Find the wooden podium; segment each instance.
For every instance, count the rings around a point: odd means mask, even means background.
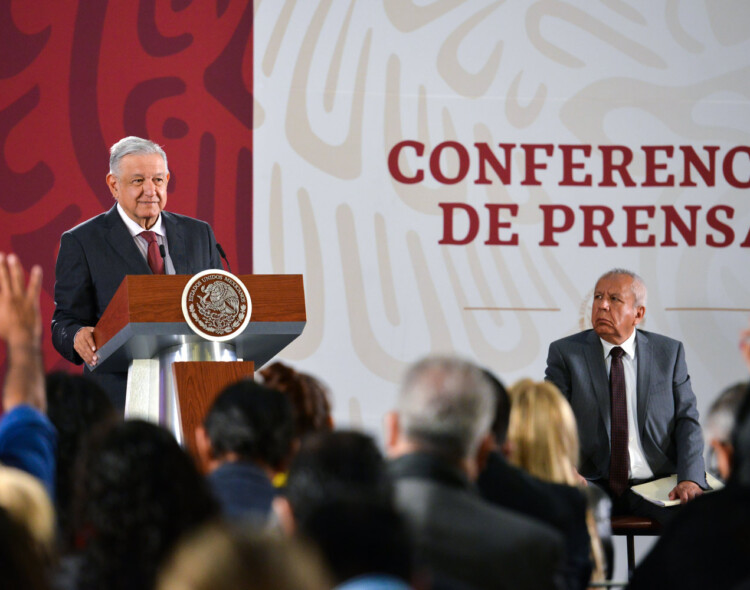
[[[244,275],[237,277],[248,289],[252,303],[251,319],[246,329],[232,340],[224,342],[209,341],[193,332],[184,319],[182,308],[182,293],[191,275],[129,275],[124,279],[95,328],[94,336],[98,351],[99,361],[94,371],[128,371],[128,387],[125,417],[138,417],[158,422],[172,431],[179,442],[193,450],[195,427],[200,424],[213,399],[223,387],[243,377],[252,376],[255,367],[260,367],[301,334],[306,322],[303,281],[301,275]]]

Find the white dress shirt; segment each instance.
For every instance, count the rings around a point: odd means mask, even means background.
[[[639,435],[640,430],[637,421],[637,360],[635,355],[636,349],[636,329],[626,341],[619,345],[625,353],[622,357],[626,389],[626,394],[628,425],[628,447],[630,463],[629,474],[630,479],[648,479],[653,477],[653,473],[649,466],[645,456]],[[611,364],[610,352],[616,345],[601,339],[606,365],[607,375],[609,376]]]
[[[118,202],[117,205],[117,210],[143,257],[147,260],[148,244],[147,240],[138,234],[146,230],[131,219],[127,215]],[[160,214],[155,224],[147,231],[152,231],[156,234],[158,244],[163,245],[166,251],[165,264],[165,274],[176,274],[169,253],[169,249],[166,234],[162,226],[162,219]]]

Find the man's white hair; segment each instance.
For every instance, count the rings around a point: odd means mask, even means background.
[[[624,275],[632,278],[631,289],[635,299],[635,305],[645,307],[647,300],[647,289],[644,280],[636,273],[627,269],[621,268],[614,268],[601,275],[597,281],[597,283],[603,279],[619,275]]]
[[[426,450],[437,452],[453,460],[460,460],[471,457],[476,451],[482,439],[489,431],[494,415],[496,402],[491,384],[478,367],[466,361],[452,357],[429,357],[418,362],[410,368],[403,382],[397,405],[401,428],[408,439]]]
[[[111,146],[110,151],[109,170],[111,174],[119,178],[119,164],[123,157],[130,155],[137,155],[160,154],[164,160],[165,166],[168,174],[168,166],[167,155],[161,146],[149,140],[134,136],[129,136],[120,140]]]

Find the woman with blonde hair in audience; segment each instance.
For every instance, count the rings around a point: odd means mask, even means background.
[[[38,548],[39,556],[50,565],[55,552],[55,512],[51,501],[42,483],[35,477],[25,472],[15,468],[0,465],[0,507],[4,508],[11,517],[25,528]]]
[[[534,382],[528,378],[515,384],[509,391],[511,406],[507,437],[508,447],[508,460],[541,480],[575,486],[585,485],[577,470],[579,447],[576,421],[570,405],[554,384],[547,382]],[[591,555],[593,567],[591,581],[599,582],[605,579],[605,561],[603,547],[592,507],[587,510],[587,526],[591,541]]]

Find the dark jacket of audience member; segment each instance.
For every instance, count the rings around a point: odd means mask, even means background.
[[[199,451],[204,465],[209,472],[208,481],[225,515],[230,518],[241,517],[264,522],[268,517],[276,491],[271,482],[272,474],[285,470],[290,456],[293,432],[292,406],[284,395],[248,380],[243,380],[228,387],[220,393],[213,403],[196,438]]]
[[[318,548],[336,583],[341,584],[355,579],[363,583],[368,580],[389,581],[394,590],[399,582],[405,589],[412,576],[412,552],[410,538],[403,520],[392,505],[372,500],[337,499],[321,504],[298,523],[300,533]]]
[[[93,429],[114,422],[118,416],[109,398],[97,383],[85,377],[61,372],[47,374],[46,383],[47,415],[57,430],[58,435],[57,456],[57,466],[55,502],[59,527],[59,535],[63,554],[73,549],[73,510],[74,468],[77,458]]]
[[[205,481],[198,472],[191,459],[181,448],[169,432],[151,423],[135,420],[117,424],[99,439],[91,444],[85,456],[76,501],[79,508],[81,531],[88,536],[83,554],[78,587],[83,590],[151,589],[154,585],[157,570],[181,535],[217,516],[218,509]]]
[[[586,524],[587,501],[583,493],[576,488],[566,485],[543,481],[508,463],[500,453],[494,452],[489,455],[486,465],[477,482],[481,495],[490,502],[540,520],[552,526],[564,535],[566,548],[566,562],[564,568],[566,588],[587,588],[592,570],[590,555],[590,539]]]
[[[580,490],[565,484],[544,481],[509,463],[502,455],[498,447],[489,454],[487,462],[477,481],[477,486],[483,497],[492,503],[535,518],[552,526],[565,536],[566,558],[563,573],[566,589],[587,588],[592,570],[590,540],[586,521],[587,501],[585,496]],[[492,383],[497,405],[492,427],[496,445],[500,447],[505,444],[510,414],[510,399],[504,386],[493,374],[485,370],[484,374]]]
[[[682,507],[675,517],[665,528],[658,542],[635,570],[629,588],[734,588],[750,581],[750,395],[747,395],[738,413],[732,437],[734,450],[731,473],[725,488],[702,496]]]

